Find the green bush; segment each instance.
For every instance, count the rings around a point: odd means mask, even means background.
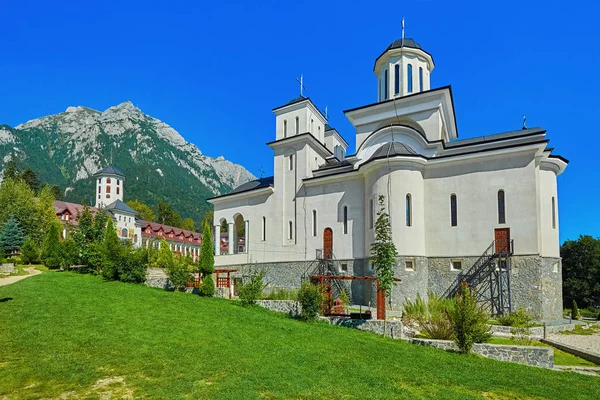
[[[451,299],[442,299],[435,293],[429,291],[427,302],[418,294],[414,302],[407,298],[403,305],[403,314],[402,319],[404,324],[411,326],[419,330],[421,337],[432,339],[448,340],[452,338],[453,334],[452,325],[449,318],[449,313],[454,307],[454,301]]]
[[[454,339],[458,346],[461,353],[470,353],[474,343],[486,342],[492,337],[489,333],[490,328],[487,324],[489,318],[489,314],[479,306],[467,283],[463,282],[460,287],[460,290],[455,299],[455,304],[453,309],[448,312],[454,335]]]
[[[298,291],[298,300],[301,306],[301,311],[299,317],[301,320],[308,321],[312,321],[316,319],[321,311],[324,302],[321,286],[314,285],[304,281]]]
[[[142,283],[146,281],[147,258],[148,254],[144,249],[140,248],[133,249],[130,244],[125,248],[124,255],[118,266],[118,277],[120,281],[131,283]]]
[[[21,259],[24,264],[30,264],[39,263],[40,259],[40,254],[39,247],[34,240],[29,236],[25,241],[21,247]]]
[[[199,295],[202,296],[206,297],[210,297],[214,296],[215,288],[215,284],[211,273],[202,277],[202,281],[199,288]]]
[[[572,309],[571,314],[572,319],[581,319],[581,315],[578,308],[577,304],[575,300],[573,300],[573,305]]]
[[[496,318],[499,323],[503,326],[520,327],[528,327],[532,326],[532,320],[531,316],[526,313],[523,307],[519,307],[518,311],[509,313]]]
[[[297,290],[289,289],[291,290],[281,289],[277,289],[261,296],[262,299],[267,300],[297,300]]]
[[[261,298],[262,292],[267,285],[263,283],[264,273],[265,272],[261,271],[260,272],[252,274],[248,280],[240,286],[239,291],[239,297],[241,301],[244,306],[252,305],[256,304],[256,301]]]
[[[596,319],[598,312],[594,309],[590,308],[586,308],[584,309],[580,309],[579,311],[582,317],[586,318],[595,319]]]
[[[60,267],[62,259],[61,258],[60,244],[59,233],[59,226],[58,221],[56,224],[52,224],[46,236],[42,250],[41,258],[45,266],[51,269],[55,269]]]
[[[190,273],[188,267],[184,263],[179,260],[175,260],[167,264],[166,272],[170,282],[173,287],[175,291],[180,291],[184,290],[186,286],[186,282],[190,279]]]

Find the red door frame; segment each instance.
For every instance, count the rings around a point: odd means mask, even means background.
[[[510,228],[497,228],[494,230],[495,250],[496,253],[500,253],[509,252],[508,246],[510,245]]]

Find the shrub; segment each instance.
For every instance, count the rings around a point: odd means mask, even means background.
[[[504,326],[519,327],[530,327],[532,324],[532,320],[531,316],[526,313],[523,307],[520,307],[517,312],[513,312],[497,317],[497,321]]]
[[[301,286],[298,292],[298,300],[301,306],[301,311],[299,315],[299,319],[306,321],[312,321],[316,319],[322,309],[323,303],[323,298],[322,289],[320,286],[314,285],[308,282],[304,281]]]
[[[202,296],[206,297],[210,297],[214,296],[215,288],[215,284],[211,273],[202,277],[202,281],[199,288],[199,295]]]
[[[147,253],[143,248],[132,249],[129,244],[125,249],[124,254],[118,266],[118,277],[120,281],[131,283],[143,283],[146,279],[147,257]]]
[[[39,248],[35,241],[29,236],[25,241],[21,247],[21,259],[24,264],[29,264],[38,263],[40,260],[40,253]]]
[[[267,286],[263,283],[264,273],[265,272],[261,271],[260,272],[252,274],[248,280],[240,286],[239,291],[239,297],[241,301],[244,306],[252,305],[256,304],[256,301],[261,297],[263,289]]]
[[[54,224],[52,224],[46,236],[42,250],[41,256],[45,266],[51,269],[54,269],[60,267],[61,263],[60,244],[58,222]]]
[[[581,319],[581,315],[578,308],[577,304],[575,300],[573,300],[573,305],[572,309],[571,314],[572,319]]]
[[[77,245],[72,238],[68,238],[62,241],[60,245],[61,257],[61,265],[68,268],[76,263],[78,258],[78,250]]]
[[[454,335],[454,339],[458,346],[461,353],[469,353],[474,343],[485,342],[491,337],[487,323],[489,319],[489,314],[479,306],[467,283],[463,282],[460,287],[460,290],[455,299],[455,304],[453,309],[448,312]]]
[[[297,291],[292,289],[288,290],[284,289],[277,289],[261,296],[261,299],[268,300],[297,300]]]
[[[346,310],[349,305],[350,305],[350,301],[346,292],[343,288],[339,297],[345,310]]]
[[[433,339],[447,340],[452,338],[453,334],[452,325],[449,318],[449,311],[455,307],[452,299],[442,299],[433,292],[429,292],[427,302],[424,301],[418,293],[414,303],[410,299],[406,299],[403,306],[404,310],[402,319],[405,324],[413,327],[419,330],[422,337]]]
[[[175,260],[167,265],[166,272],[171,284],[176,291],[180,291],[184,290],[186,286],[186,282],[190,279],[190,274],[189,270],[185,264],[179,260]]]

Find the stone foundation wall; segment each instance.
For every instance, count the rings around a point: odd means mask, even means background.
[[[473,345],[473,352],[482,356],[502,361],[511,362],[546,368],[554,368],[554,351],[551,347],[517,346],[486,344],[481,343]],[[412,343],[424,346],[433,347],[448,351],[458,351],[458,347],[455,343],[451,341],[424,339],[411,339]]]
[[[382,336],[384,332],[384,320],[354,320],[346,318],[336,317],[331,317],[329,318],[325,318],[330,324],[352,328],[375,333]],[[402,334],[403,326],[400,320],[388,320],[385,325],[385,336],[397,339],[402,338]]]
[[[541,312],[544,319],[551,320],[555,320],[562,319],[563,306],[562,289],[562,263],[560,258],[554,258],[542,257],[541,262],[541,283],[542,307]]]
[[[259,300],[256,304],[262,307],[273,311],[286,313],[292,316],[297,316],[301,311],[301,306],[299,302],[294,300]]]
[[[575,329],[576,324],[563,324],[561,325],[552,325],[546,327],[546,335],[562,331],[571,331]],[[497,333],[503,335],[512,335],[511,330],[515,328],[507,326],[490,325],[490,331],[492,334]],[[543,326],[541,327],[533,327],[529,328],[530,336],[536,338],[543,338],[544,328]]]

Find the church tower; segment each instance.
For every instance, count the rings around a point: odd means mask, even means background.
[[[96,202],[95,207],[98,208],[105,207],[117,200],[123,201],[123,193],[125,177],[120,171],[113,167],[109,166],[100,170],[93,175],[96,180]]]
[[[379,102],[424,91],[430,90],[430,74],[434,67],[433,59],[431,55],[422,49],[420,45],[412,39],[408,38],[403,38],[394,41],[386,49],[375,61],[374,72],[378,79],[378,100]]]

